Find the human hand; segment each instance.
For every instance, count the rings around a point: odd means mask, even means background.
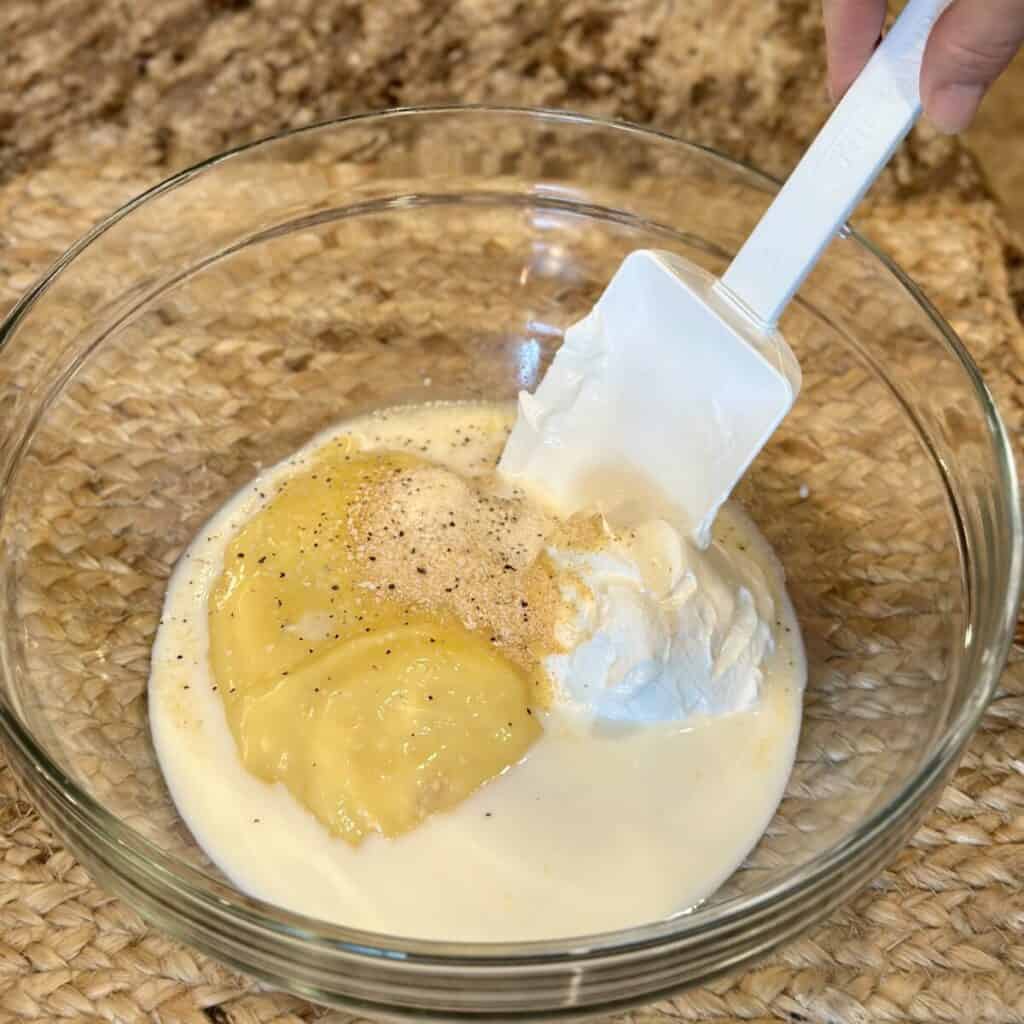
[[[1001,74],[1024,41],[1024,0],[955,0],[937,22],[928,41],[921,70],[920,88],[925,114],[939,130],[949,133],[963,131],[972,119],[988,87]],[[886,0],[824,0],[830,91],[835,99],[840,98],[866,63],[880,37],[886,14]]]

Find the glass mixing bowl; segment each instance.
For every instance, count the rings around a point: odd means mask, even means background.
[[[636,247],[664,248],[720,272],[775,191],[770,179],[715,154],[654,132],[552,112],[439,108],[358,117],[293,133],[239,150],[179,175],[132,202],[72,249],[4,322],[0,349],[2,729],[10,759],[45,816],[96,878],[165,931],[274,986],[380,1018],[582,1016],[646,1001],[744,964],[816,922],[877,874],[934,802],[999,680],[1018,604],[1022,550],[1017,485],[1006,438],[990,397],[961,344],[912,283],[870,245],[851,234],[833,245],[782,322],[804,371],[801,399],[742,484],[739,496],[781,557],[810,659],[804,727],[795,770],[776,818],[742,869],[698,910],[624,932],[533,944],[452,944],[357,932],[281,911],[235,890],[203,856],[174,811],[153,755],[145,713],[148,655],[170,569],[201,523],[244,483],[334,421],[383,405],[441,399],[507,399],[536,383],[566,327],[589,308],[623,256]]]

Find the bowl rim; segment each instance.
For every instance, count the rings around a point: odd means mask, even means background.
[[[756,893],[633,928],[553,940],[505,942],[456,942],[406,938],[331,924],[246,895],[162,849],[114,816],[49,758],[6,701],[0,702],[0,736],[26,759],[36,779],[107,847],[166,895],[195,904],[205,914],[230,917],[283,942],[313,942],[351,957],[398,960],[411,967],[432,965],[484,969],[546,966],[692,942],[706,935],[743,925],[743,921],[815,890],[819,883],[855,860],[895,823],[908,817],[925,794],[944,776],[969,740],[998,685],[1012,641],[1024,579],[1024,527],[1017,473],[1009,437],[989,389],[963,343],[922,291],[898,265],[870,241],[847,225],[842,232],[892,275],[931,322],[965,374],[986,423],[999,471],[996,493],[1008,525],[1007,583],[1001,599],[1000,629],[990,657],[983,658],[964,704],[918,769],[848,835],[814,857],[794,873]],[[75,242],[31,285],[0,323],[0,352],[5,349],[18,325],[52,283],[92,243],[142,205],[252,150],[301,135],[375,121],[468,115],[576,125],[665,142],[746,176],[772,193],[781,185],[778,179],[710,147],[634,123],[556,109],[484,104],[442,104],[389,108],[330,119],[253,140],[208,157],[168,177],[124,203]],[[9,682],[10,662],[3,656],[0,669]],[[9,466],[0,486],[7,487]]]

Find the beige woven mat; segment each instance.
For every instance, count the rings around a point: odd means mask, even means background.
[[[814,0],[697,0],[538,0],[518,4],[495,0],[394,0],[388,3],[219,0],[6,0],[0,7],[0,35],[6,52],[0,73],[0,312],[73,239],[105,212],[177,166],[229,143],[354,109],[456,98],[562,105],[637,119],[706,142],[781,174],[824,115],[819,18]],[[626,1020],[781,1021],[851,1024],[873,1021],[1024,1022],[1024,647],[1016,649],[999,693],[941,804],[889,871],[849,907],[754,970],[628,1016]],[[34,813],[0,760],[0,1024],[18,1020],[221,1022],[345,1020],[292,998],[262,992],[219,966],[148,929],[132,911],[97,888]],[[922,129],[884,180],[861,226],[917,278],[972,348],[1016,436],[1024,426],[1024,335],[1017,311],[1024,289],[1023,260],[967,151]]]

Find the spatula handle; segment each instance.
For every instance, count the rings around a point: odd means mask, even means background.
[[[921,111],[919,82],[922,59],[931,28],[952,0],[909,0],[903,11],[811,145],[721,279],[721,286],[763,327],[774,326],[786,305],[915,122]]]

